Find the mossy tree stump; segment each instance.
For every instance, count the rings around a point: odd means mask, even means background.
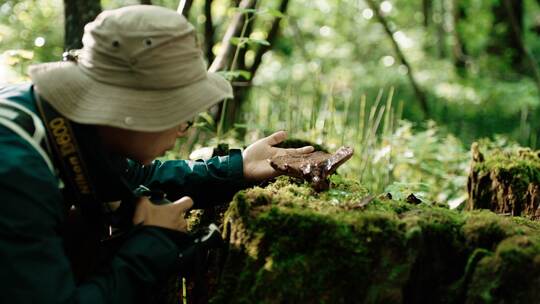
[[[540,303],[540,223],[517,217],[502,217],[488,211],[461,212],[422,203],[414,204],[369,196],[358,184],[344,180],[328,192],[316,193],[306,185],[294,184],[289,178],[283,178],[264,188],[254,188],[237,194],[224,217],[224,233],[229,245],[217,295],[212,299],[215,303]]]
[[[495,212],[515,216],[523,216],[535,219],[540,218],[540,152],[527,149],[509,149],[505,150],[497,149],[481,153],[478,143],[473,143],[471,148],[472,154],[472,162],[468,180],[468,189],[469,197],[467,203],[467,209],[488,209]]]

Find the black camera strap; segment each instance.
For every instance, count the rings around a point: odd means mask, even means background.
[[[92,221],[87,221],[88,225],[98,229],[102,235],[107,235],[107,226],[104,219],[102,207],[97,196],[96,190],[91,181],[88,169],[73,131],[72,123],[65,117],[59,113],[40,97],[36,92],[35,97],[38,110],[47,132],[50,153],[60,167],[58,171],[64,187],[63,191],[66,198],[67,205],[68,210],[74,207],[79,209],[86,219],[91,217]]]

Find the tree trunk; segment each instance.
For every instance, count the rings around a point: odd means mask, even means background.
[[[232,38],[240,36],[246,17],[244,12],[237,12],[233,17],[223,37],[220,51],[216,58],[214,59],[209,68],[209,72],[215,72],[223,70],[227,70],[232,62],[236,47],[230,42]],[[225,131],[233,124],[236,119],[237,107],[236,95],[233,100],[223,102],[219,105],[215,115],[216,121],[220,121],[218,129],[221,130],[222,126]],[[252,9],[255,7],[257,0],[242,0],[236,7],[243,9]],[[224,115],[224,124],[221,126],[221,116]],[[233,84],[233,93],[235,89]],[[224,110],[226,112],[222,114]]]
[[[212,50],[215,42],[214,38],[215,30],[213,23],[212,12],[211,8],[213,0],[205,0],[204,13],[206,18],[204,26],[205,30],[204,32],[205,42],[204,40],[206,58],[208,63],[211,63],[214,59],[214,55]]]
[[[80,49],[82,46],[82,38],[84,30],[84,26],[89,22],[93,21],[97,15],[101,12],[101,5],[99,0],[64,0],[65,24],[65,37],[64,48],[65,50],[76,49]]]
[[[177,12],[182,14],[187,18],[189,17],[189,13],[193,3],[193,0],[180,0],[177,10]]]
[[[262,58],[265,53],[269,51],[279,35],[280,24],[281,18],[275,18],[269,31],[268,30],[267,40],[271,45],[259,45],[257,50],[252,64],[248,67],[245,66],[245,59],[239,65],[239,67],[242,67],[250,72],[251,78],[249,82],[244,85],[240,86],[235,86],[234,91],[235,96],[234,101],[234,108],[231,108],[230,117],[235,119],[239,117],[240,111],[241,106],[245,100],[248,96],[251,88],[251,80],[255,77],[256,73],[262,62]],[[289,0],[282,0],[278,9],[281,13],[285,13],[287,11]]]
[[[498,56],[509,56],[509,61],[508,63],[515,67],[522,67],[523,63],[522,60],[524,53],[521,43],[523,32],[523,19],[524,15],[523,6],[523,0],[515,0],[509,1],[510,5],[506,5],[505,0],[500,0],[495,3],[492,8],[492,11],[494,18],[490,39],[487,49],[488,53]],[[512,19],[516,22],[513,26]]]
[[[447,58],[446,40],[445,21],[446,11],[446,7],[445,0],[439,0],[436,3],[438,7],[436,7],[439,18],[437,18],[435,24],[436,28],[437,42],[437,54],[439,58],[443,59]]]
[[[247,46],[239,52],[239,57],[233,69],[244,69],[251,73],[250,81],[235,82],[233,85],[234,99],[229,101],[227,106],[225,120],[225,129],[229,128],[233,123],[237,121],[240,116],[241,106],[247,97],[251,86],[251,82],[261,64],[263,55],[270,50],[272,46],[278,37],[281,18],[275,17],[268,32],[267,39],[270,45],[258,45],[256,51],[253,63],[249,66],[246,66],[245,57]],[[219,70],[224,68],[228,62],[232,60],[233,47],[222,50],[210,68],[211,71]],[[228,30],[235,29],[239,33],[242,27],[243,23],[238,20],[233,20]],[[288,7],[289,0],[282,0],[277,10],[284,15]],[[225,37],[222,46],[229,45],[230,38]],[[243,0],[239,5],[246,5],[249,0]],[[248,26],[247,34],[253,30]],[[256,1],[253,1],[252,7],[255,7]],[[229,56],[225,56],[228,52]]]
[[[432,1],[434,0],[422,0],[422,9],[424,20],[423,18],[424,27],[427,28],[428,28],[431,20],[432,12]]]
[[[461,77],[466,76],[467,51],[464,43],[463,34],[460,28],[460,21],[466,18],[466,10],[463,0],[453,0],[453,35],[454,41],[452,51],[453,49],[453,54],[454,66]]]
[[[214,72],[222,70],[227,68],[228,64],[232,61],[232,57],[234,53],[235,47],[234,45],[230,43],[231,38],[239,36],[244,23],[245,14],[241,12],[237,12],[233,17],[230,24],[225,33],[222,40],[222,44],[220,52],[210,66],[209,71]],[[238,6],[239,8],[246,9],[250,9],[254,8],[257,1],[255,0],[242,0]]]
[[[273,23],[268,33],[267,39],[270,43],[270,45],[261,45],[257,51],[255,56],[254,61],[250,69],[252,76],[252,80],[259,67],[262,62],[262,58],[265,53],[270,50],[271,46],[273,45],[279,35],[280,23],[281,19],[276,18]],[[282,0],[282,1],[278,9],[281,13],[285,14],[288,8],[289,0]]]
[[[486,151],[485,154],[481,153],[478,143],[473,143],[471,148],[472,160],[467,187],[469,195],[467,206],[467,210],[480,209],[488,209],[498,213],[515,216],[523,216],[535,219],[540,218],[540,184],[533,172],[538,171],[539,156],[537,152],[525,149],[512,152],[504,151]]]

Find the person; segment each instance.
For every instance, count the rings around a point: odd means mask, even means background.
[[[0,303],[137,303],[146,299],[156,284],[174,270],[185,244],[182,237],[187,231],[184,215],[191,208],[201,208],[230,200],[233,194],[251,181],[261,181],[278,175],[266,161],[274,155],[309,153],[314,148],[282,149],[273,146],[286,139],[286,133],[281,131],[255,142],[243,151],[232,150],[228,156],[196,161],[173,160],[162,162],[154,159],[173,147],[177,138],[185,135],[191,119],[198,113],[233,95],[230,85],[218,75],[207,72],[197,42],[195,30],[182,15],[163,7],[135,5],[102,12],[94,21],[86,25],[83,38],[83,47],[76,61],[64,61],[34,65],[29,68],[31,83],[7,86],[0,90],[0,148],[3,156],[0,165],[0,269]],[[111,255],[98,253],[91,259],[96,247],[103,246],[103,233],[113,235],[112,227],[103,219],[125,205],[132,208],[128,221],[132,227]],[[172,203],[163,205],[154,204],[147,196],[133,196],[139,185],[162,191]],[[77,261],[81,253],[87,256]]]

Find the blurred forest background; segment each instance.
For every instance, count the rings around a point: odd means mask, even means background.
[[[527,146],[536,149],[540,144],[540,0],[184,0],[127,1],[123,0],[0,0],[0,84],[27,81],[26,70],[29,64],[60,60],[65,49],[79,48],[82,26],[102,10],[138,3],[159,5],[182,11],[197,28],[202,48],[211,70],[221,72],[233,82],[236,97],[200,116],[197,130],[179,144],[177,150],[167,157],[187,157],[193,150],[225,142],[233,146],[241,146],[278,129],[288,129],[290,136],[322,144],[331,151],[342,145],[355,146],[356,154],[350,164],[343,167],[342,174],[357,178],[374,193],[385,191],[398,195],[413,190],[422,200],[446,202],[455,208],[466,199],[466,179],[469,160],[468,149],[472,142],[481,140],[490,146]]]

